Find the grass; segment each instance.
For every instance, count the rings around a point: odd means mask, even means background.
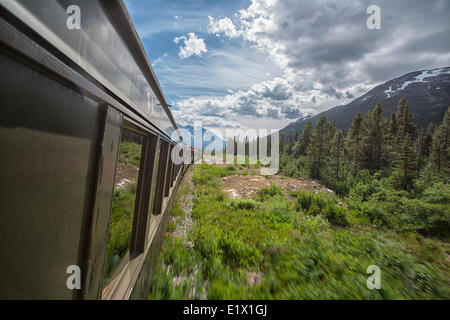
[[[135,182],[124,189],[116,188],[114,191],[109,229],[109,237],[104,275],[104,283],[106,284],[114,273],[121,261],[128,251],[130,244],[132,231],[132,227],[137,184]],[[118,162],[131,164],[139,167],[142,145],[133,142],[121,141],[118,158]]]
[[[376,228],[364,223],[364,219],[355,216],[339,198],[319,193],[294,192],[295,201],[289,200],[277,185],[264,188],[252,199],[240,199],[228,200],[220,188],[220,177],[236,174],[237,167],[233,169],[211,165],[198,165],[193,175],[196,197],[192,214],[194,225],[187,239],[193,243],[193,248],[188,248],[183,240],[167,234],[163,246],[149,296],[150,299],[404,299],[450,299],[449,267],[447,259],[448,247],[445,243],[422,236],[416,233],[400,233]],[[381,290],[368,290],[366,283],[368,276],[366,272],[370,264],[381,267]]]
[[[120,145],[118,160],[119,163],[125,163],[132,164],[138,167],[139,167],[141,154],[142,145],[132,142],[122,141]]]
[[[104,278],[106,282],[114,273],[118,265],[129,249],[131,237],[134,210],[134,206],[136,194],[136,184],[128,186],[125,190],[117,188],[114,192],[112,210],[110,222],[110,233],[107,251],[107,257],[105,269],[105,276]]]

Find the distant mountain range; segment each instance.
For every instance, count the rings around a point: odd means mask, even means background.
[[[220,149],[224,147],[225,142],[210,131],[208,129],[202,128],[202,135],[203,139],[202,144],[202,149],[206,148],[206,147],[211,145],[217,143],[217,147]],[[185,126],[178,124],[178,127],[180,130],[183,129],[189,132],[191,136],[191,140],[190,142],[186,141],[190,145],[195,147],[194,144],[194,127],[190,125]],[[211,140],[206,140],[207,136],[211,137]]]
[[[412,121],[420,128],[425,128],[431,123],[440,124],[447,109],[450,104],[450,67],[437,69],[417,71],[401,76],[376,87],[360,97],[347,104],[334,107],[324,112],[328,120],[331,121],[335,118],[337,127],[344,131],[348,130],[355,115],[359,112],[363,115],[374,108],[379,101],[384,110],[384,116],[390,118],[392,113],[396,111],[398,101],[402,98],[406,98],[409,104],[409,109],[412,114]],[[287,137],[293,135],[295,131],[301,132],[309,118],[315,123],[320,114],[301,118],[285,127],[279,132]]]

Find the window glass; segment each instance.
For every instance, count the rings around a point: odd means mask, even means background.
[[[122,265],[126,262],[124,258],[128,256],[133,228],[133,219],[135,207],[139,170],[142,151],[143,136],[129,130],[123,129],[116,168],[114,190],[112,202],[112,209],[109,228],[109,237],[104,274],[104,285],[108,283],[117,271],[122,261]]]

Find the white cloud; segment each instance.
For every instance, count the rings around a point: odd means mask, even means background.
[[[420,0],[396,1],[378,0],[382,9],[382,30],[372,31],[366,28],[367,0],[251,0],[250,5],[232,16],[219,18],[210,16],[206,31],[217,36],[244,40],[229,42],[225,48],[209,48],[208,56],[201,60],[180,64],[178,59],[165,59],[163,64],[159,64],[160,75],[177,91],[178,100],[173,104],[180,108],[174,111],[176,120],[183,124],[188,124],[201,119],[206,126],[280,127],[299,117],[325,110],[336,105],[343,104],[364,93],[379,83],[408,72],[445,66],[450,63],[450,43],[444,40],[448,37],[450,3],[446,0],[437,0],[433,3]],[[182,59],[195,55],[199,56],[207,51],[204,41],[191,32],[185,37],[174,38],[176,44],[183,40],[179,55]]]
[[[224,18],[219,20],[215,20],[213,17],[209,16],[209,24],[207,29],[209,33],[216,34],[216,36],[220,36],[221,33],[230,38],[235,38],[240,36],[241,35],[241,31],[236,30],[236,29],[232,21],[227,17]]]
[[[445,66],[450,63],[450,43],[444,40],[448,35],[450,4],[444,0],[425,3],[421,0],[393,1],[379,0],[382,8],[383,30],[375,32],[366,28],[366,18],[367,0],[251,0],[251,4],[246,8],[239,10],[233,17],[233,21],[227,17],[218,20],[210,15],[208,29],[209,33],[230,38],[240,37],[255,48],[258,52],[266,54],[282,71],[282,75],[274,75],[274,79],[261,81],[246,89],[235,89],[222,97],[196,97],[178,102],[188,109],[191,117],[207,113],[209,118],[214,111],[222,119],[241,123],[245,117],[253,114],[253,119],[291,119],[314,112],[319,112],[333,106],[346,103],[369,90],[376,85],[408,72]]]
[[[245,128],[259,128],[262,124],[267,128],[281,128],[291,121],[300,117],[312,114],[315,111],[307,107],[310,103],[310,96],[297,91],[295,87],[286,80],[278,77],[271,80],[255,84],[249,90],[228,91],[228,94],[224,96],[202,96],[183,99],[174,103],[178,108],[174,112],[176,121],[182,124],[191,124],[197,120],[202,120],[205,126],[229,126],[233,127],[237,126]],[[323,98],[318,93],[319,99]]]
[[[174,38],[174,42],[177,44],[181,41],[183,41],[184,46],[180,46],[178,55],[182,59],[188,58],[193,55],[201,56],[202,54],[207,52],[207,48],[203,38],[198,38],[196,34],[194,33],[190,33],[189,32],[188,37],[183,36]]]

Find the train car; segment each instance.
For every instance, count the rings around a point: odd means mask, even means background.
[[[0,134],[0,299],[138,299],[147,297],[151,279],[154,272],[174,195],[187,165],[174,163],[170,153],[180,141],[178,128],[125,5],[122,0],[0,0],[0,87],[1,99]]]

